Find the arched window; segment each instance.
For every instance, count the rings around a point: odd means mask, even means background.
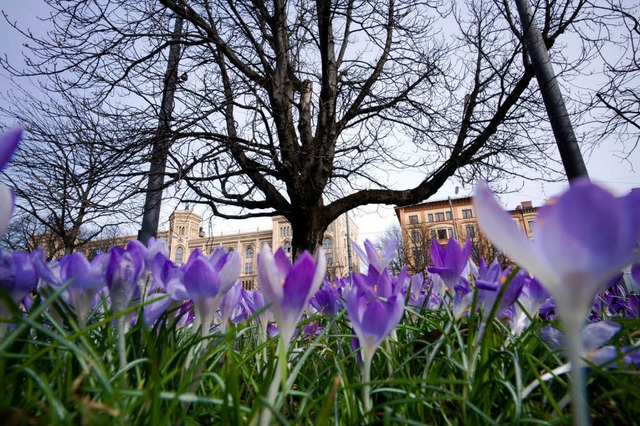
[[[176,265],[181,265],[183,262],[184,253],[184,249],[181,247],[177,247],[176,252],[176,262],[175,260]]]
[[[325,237],[322,245],[324,250],[325,249],[332,249],[333,245],[332,240],[330,237]]]
[[[291,254],[292,250],[292,247],[290,243],[289,242],[285,242],[283,246],[283,248],[286,254]]]
[[[253,247],[249,246],[246,250],[245,254],[245,258],[248,259],[252,259],[254,255],[254,251]]]
[[[183,236],[185,233],[185,227],[179,227],[179,235]]]

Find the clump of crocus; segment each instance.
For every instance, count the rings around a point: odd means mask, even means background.
[[[404,308],[404,297],[401,291],[403,284],[399,282],[393,287],[391,278],[386,268],[380,275],[375,268],[369,267],[370,275],[358,274],[354,275],[353,285],[342,293],[346,300],[347,314],[358,340],[363,368],[363,400],[365,412],[371,411],[371,404],[369,394],[369,388],[371,365],[375,352],[379,346],[395,329],[403,316]]]
[[[278,365],[275,376],[268,391],[267,402],[272,405],[275,401],[277,390],[281,382],[286,384],[287,366],[287,352],[298,322],[312,297],[321,285],[326,271],[326,259],[322,250],[318,250],[315,263],[311,254],[305,250],[292,264],[282,248],[278,249],[273,255],[269,245],[264,243],[258,256],[258,284],[278,325],[279,331]],[[270,410],[266,408],[262,411],[261,424],[269,424],[271,416]]]
[[[14,129],[8,131],[1,136],[0,137],[0,171],[2,171],[7,165],[16,150],[22,136],[22,129]],[[0,183],[0,237],[8,225],[13,212],[15,195],[11,189],[2,183]]]
[[[579,367],[581,350],[580,331],[597,292],[624,267],[631,263],[640,237],[640,192],[635,191],[624,197],[618,198],[585,179],[576,179],[566,192],[553,203],[549,203],[540,209],[536,222],[534,239],[530,241],[497,202],[486,185],[480,182],[477,187],[474,202],[478,215],[479,224],[486,236],[502,251],[536,277],[549,291],[555,300],[566,335],[566,351],[573,366],[573,390],[574,418],[576,424],[589,424],[588,409],[583,393],[583,381]]]

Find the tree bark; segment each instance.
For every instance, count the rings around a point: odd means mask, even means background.
[[[156,237],[158,229],[167,157],[171,138],[171,123],[174,104],[174,98],[177,85],[179,60],[181,47],[179,43],[181,36],[183,24],[183,18],[179,15],[176,19],[173,34],[173,42],[170,47],[167,68],[165,76],[163,95],[159,117],[159,123],[156,140],[152,148],[151,161],[141,228],[138,234],[138,240],[146,245],[151,237]]]

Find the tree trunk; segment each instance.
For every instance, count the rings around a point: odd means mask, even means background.
[[[293,217],[287,219],[291,222],[292,232],[292,249],[294,259],[298,257],[302,252],[306,250],[314,254],[322,243],[325,231],[332,220],[328,220],[326,216],[321,213],[321,210],[312,213],[300,210],[295,212]]]
[[[149,175],[141,228],[137,239],[146,245],[151,237],[156,237],[158,228],[167,157],[170,143],[171,122],[174,105],[174,97],[177,85],[178,73],[178,66],[180,55],[180,46],[177,42],[181,37],[183,22],[183,18],[179,16],[176,20],[173,35],[174,44],[170,46],[167,68],[165,76],[163,95],[159,118],[157,138],[153,145]]]

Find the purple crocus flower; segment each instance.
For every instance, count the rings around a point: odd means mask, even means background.
[[[273,313],[280,332],[281,341],[284,347],[288,347],[296,326],[311,297],[315,294],[322,282],[326,271],[326,261],[323,250],[317,250],[317,259],[315,263],[311,254],[305,250],[292,264],[282,248],[278,249],[274,256],[269,245],[265,243],[258,256],[258,284],[263,293],[266,300],[270,303],[269,308]]]
[[[597,292],[624,267],[631,264],[640,235],[640,191],[633,191],[625,197],[617,198],[605,190],[593,184],[587,179],[574,179],[569,189],[553,203],[549,203],[540,209],[536,222],[534,241],[529,240],[497,202],[486,185],[482,183],[477,185],[474,202],[478,215],[478,222],[485,235],[493,242],[495,246],[535,276],[553,296],[566,332],[566,350],[572,366],[572,404],[576,424],[586,423],[588,416],[582,373],[577,367],[583,344],[578,336]]]
[[[189,296],[184,284],[184,265],[177,266],[162,253],[157,253],[154,258],[152,263],[151,272],[152,280],[156,283],[152,286],[160,285],[164,290],[164,292],[168,294],[172,300],[181,301],[189,300]]]
[[[346,301],[348,318],[356,335],[362,361],[363,373],[363,399],[365,412],[371,411],[371,403],[369,395],[369,388],[371,365],[374,354],[379,346],[394,330],[402,318],[404,311],[404,296],[398,291],[386,298],[380,297],[377,293],[378,287],[370,282],[366,282],[369,277],[362,278],[360,274],[356,274],[352,287],[345,289],[344,294]]]
[[[235,318],[240,314],[236,312],[243,309],[240,303],[242,292],[242,286],[240,283],[236,282],[225,294],[222,299],[220,306],[221,330],[224,334],[228,322],[235,322]]]
[[[188,295],[193,300],[196,311],[195,331],[201,324],[203,337],[207,335],[215,314],[225,293],[236,283],[241,270],[241,259],[237,252],[227,252],[225,248],[220,247],[209,258],[196,248],[191,254],[187,262],[183,265],[184,275],[184,285]]]
[[[172,301],[168,294],[160,292],[150,294],[147,299],[147,304],[143,308],[143,315],[142,317],[145,325],[150,326],[154,325],[160,317],[167,309],[170,305]],[[137,319],[136,317],[132,321],[133,325]]]
[[[321,314],[331,318],[335,317],[340,309],[340,306],[338,302],[338,292],[337,288],[330,284],[328,285],[323,285],[310,300],[311,305]]]
[[[103,254],[96,256],[90,263],[82,253],[74,253],[64,257],[59,261],[60,273],[60,279],[62,283],[71,282],[66,289],[67,299],[75,309],[80,327],[85,327],[89,311],[93,305],[96,294],[106,285],[105,276],[106,261],[108,261],[108,256]],[[49,283],[55,286],[57,283]]]
[[[27,252],[21,251],[7,252],[0,249],[0,285],[17,305],[23,297],[30,292],[35,290],[38,282],[38,279],[31,255]],[[0,299],[0,311],[4,305]],[[1,312],[4,318],[7,312]]]
[[[547,288],[554,298],[561,315],[578,319],[572,320],[582,323],[597,291],[623,268],[631,263],[640,235],[640,192],[633,192],[626,197],[618,198],[586,180],[577,180],[556,202],[548,204],[541,208],[536,222],[535,237],[531,242],[500,206],[484,183],[478,184],[474,201],[478,214],[479,225],[490,240],[513,260],[528,270]]]
[[[444,248],[435,240],[432,241],[430,248],[431,259],[433,266],[427,268],[428,272],[434,274],[438,274],[444,282],[446,292],[452,293],[468,263],[471,250],[471,240],[467,239],[464,248],[460,247],[459,242],[452,237],[447,243],[446,248]]]
[[[370,264],[372,266],[381,274],[397,254],[397,238],[393,237],[388,240],[382,250],[378,251],[370,240],[366,239],[364,242],[364,250],[357,244],[353,241],[351,241],[351,245],[362,262],[362,266],[368,269]]]
[[[16,150],[22,136],[22,129],[13,129],[4,133],[0,138],[0,171],[2,171],[7,165]],[[8,225],[13,212],[15,200],[15,195],[12,189],[1,183],[0,184],[0,237]]]
[[[581,358],[595,365],[603,365],[617,359],[626,364],[633,364],[638,365],[639,360],[637,356],[630,356],[627,354],[620,357],[620,354],[624,354],[631,349],[627,347],[618,347],[611,345],[604,345],[621,330],[621,325],[611,321],[599,321],[599,322],[587,324],[580,333],[580,338],[582,342],[582,347]],[[564,346],[563,342],[565,338],[564,334],[550,325],[541,330],[541,338],[553,349],[560,349]]]
[[[478,278],[476,281],[476,287],[478,290],[478,305],[484,305],[484,317],[487,318],[495,304],[498,294],[507,280],[512,269],[508,268],[503,271],[497,259],[486,269],[482,259]],[[502,313],[513,305],[518,298],[525,283],[528,278],[528,274],[523,271],[519,271],[511,280],[503,295],[496,313],[500,318]]]
[[[106,267],[105,275],[110,297],[112,310],[116,313],[124,309],[128,306],[136,291],[138,289],[137,284],[139,277],[144,267],[144,259],[140,250],[138,250],[136,245],[131,245],[124,249],[121,247],[115,246],[110,249],[108,254],[109,258]]]
[[[367,282],[368,278],[358,274],[354,279],[353,287],[345,290],[345,296],[347,308],[347,314],[359,342],[365,364],[371,361],[377,348],[389,335],[396,327],[403,315],[404,309],[404,298],[400,292],[382,298],[378,293],[378,287]]]
[[[262,329],[266,330],[268,323],[276,320],[275,319],[271,311],[267,309],[267,304],[261,291],[255,290],[248,291],[242,290],[242,302],[248,312],[252,315],[257,315],[256,321],[262,325]]]
[[[531,323],[530,318],[534,318],[538,313],[543,305],[550,297],[545,288],[541,285],[537,279],[533,278],[528,278],[524,282],[517,304],[514,304],[513,310],[510,319],[510,323],[513,335],[519,336]]]

